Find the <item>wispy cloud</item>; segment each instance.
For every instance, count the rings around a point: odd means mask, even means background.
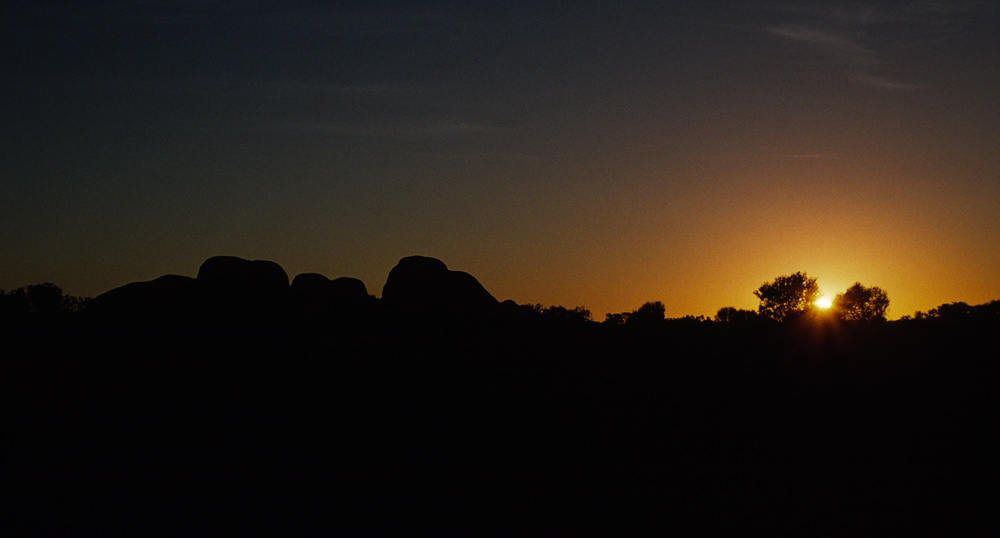
[[[868,73],[859,72],[854,74],[853,80],[862,84],[887,90],[900,91],[918,91],[928,88],[923,85],[907,83]]]
[[[847,36],[830,31],[799,24],[794,25],[789,24],[767,28],[769,32],[787,39],[813,47],[830,58],[838,62],[856,66],[875,65],[879,63],[873,51],[859,44]]]
[[[780,19],[760,28],[793,46],[812,52],[828,66],[839,68],[846,79],[858,84],[887,91],[911,92],[927,89],[927,85],[892,76],[898,71],[892,61],[899,49],[911,49],[958,34],[960,22],[976,15],[1000,9],[1000,2],[979,0],[949,1],[920,0],[896,6],[835,2],[812,4],[770,6],[763,9]]]

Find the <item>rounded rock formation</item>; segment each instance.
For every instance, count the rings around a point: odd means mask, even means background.
[[[382,300],[387,308],[408,313],[477,314],[485,314],[496,308],[498,302],[479,282],[475,277],[465,272],[449,270],[445,264],[438,259],[420,256],[402,258],[389,274],[382,295]]]
[[[183,324],[190,323],[198,310],[198,298],[196,280],[190,277],[175,275],[166,275],[151,281],[133,282],[108,291],[88,301],[85,312],[87,316],[138,324],[150,323]]]
[[[287,306],[289,287],[289,280],[287,274],[281,266],[274,262],[262,260],[248,260],[231,256],[216,256],[204,261],[199,270],[197,280],[206,308],[206,314],[223,322],[230,320],[242,322],[272,320],[282,315]]]
[[[313,273],[304,273],[298,275],[293,279],[290,290],[290,296],[293,309],[299,316],[307,318],[320,318],[332,316],[345,316],[366,312],[372,299],[368,293],[365,284],[359,279],[347,277],[343,277],[331,280],[321,274]]]

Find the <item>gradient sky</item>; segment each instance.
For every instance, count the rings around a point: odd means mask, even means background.
[[[93,296],[123,284],[172,273],[193,276],[206,257],[223,254],[276,261],[292,276],[304,272],[360,278],[378,296],[389,271],[403,255],[429,255],[476,276],[499,300],[590,308],[596,319],[660,299],[670,316],[713,314],[721,307],[757,308],[753,289],[779,275],[805,270],[831,295],[858,281],[888,290],[891,319],[955,300],[978,304],[1000,296],[1000,1],[903,2],[888,6],[851,2],[419,2],[151,1],[137,2],[31,2],[0,16],[2,158],[0,162],[0,290],[53,281],[72,295]]]

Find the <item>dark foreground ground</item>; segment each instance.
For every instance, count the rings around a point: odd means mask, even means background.
[[[866,327],[834,326],[738,327],[707,323],[668,324],[645,332],[575,327],[506,329],[396,325],[374,328],[183,329],[37,328],[4,333],[2,432],[6,449],[0,516],[5,535],[214,535],[329,536],[460,535],[560,536],[589,531],[618,537],[672,529],[684,535],[745,535],[765,530],[802,535],[891,535],[933,529],[953,535],[979,535],[998,498],[989,469],[995,454],[996,324],[951,325],[910,322]]]

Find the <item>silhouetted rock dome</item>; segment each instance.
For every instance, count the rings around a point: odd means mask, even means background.
[[[419,256],[402,258],[389,274],[382,295],[382,300],[386,307],[407,312],[482,313],[495,308],[499,303],[479,282],[476,278],[465,272],[449,270],[443,262],[434,258]]]
[[[243,286],[260,290],[286,290],[289,286],[289,278],[283,268],[275,262],[264,260],[248,260],[231,256],[215,256],[206,260],[199,269],[197,280],[211,286]]]
[[[340,277],[330,281],[330,288],[334,297],[338,300],[350,301],[353,300],[368,300],[370,296],[365,285],[361,280],[350,277]]]
[[[108,291],[89,301],[86,308],[87,314],[103,317],[123,317],[136,322],[149,321],[152,317],[164,321],[185,322],[197,309],[198,296],[195,278],[176,275],[165,275],[154,280],[130,283]]]
[[[292,293],[303,293],[308,290],[311,291],[322,288],[331,283],[330,279],[323,275],[318,273],[303,273],[296,276],[291,283]]]
[[[309,316],[322,316],[346,314],[364,309],[372,299],[368,293],[366,286],[361,280],[349,277],[342,277],[332,280],[318,273],[304,273],[298,275],[293,279],[290,290],[290,295],[293,306],[299,314]]]
[[[281,266],[274,262],[263,260],[248,260],[231,256],[216,256],[208,259],[200,267],[197,279],[201,295],[205,302],[206,310],[205,314],[211,317],[213,322],[253,322],[279,318],[284,312],[287,306],[289,290],[289,280],[287,274]]]
[[[296,276],[292,281],[291,290],[293,297],[302,297],[318,296],[338,301],[347,301],[365,299],[369,297],[365,284],[359,279],[348,277],[342,277],[332,280],[318,273],[304,273]]]

